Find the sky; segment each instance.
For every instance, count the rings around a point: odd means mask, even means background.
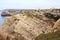
[[[60,0],[0,0],[0,10],[7,9],[38,9],[51,8],[60,8]]]

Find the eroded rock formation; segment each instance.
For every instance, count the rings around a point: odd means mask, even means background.
[[[42,9],[36,10],[26,10],[14,9],[5,9],[4,11],[3,9],[1,16],[11,16],[16,14],[25,13],[39,13],[37,14],[42,13],[60,13],[60,9],[44,9],[40,10]]]
[[[14,15],[10,17],[7,17],[7,19],[5,21],[4,24],[2,25],[1,32],[0,34],[1,36],[0,36],[2,40],[35,40],[36,37],[39,36],[40,34],[48,34],[49,33],[55,32],[59,30],[60,27],[58,25],[60,25],[59,22],[60,20],[57,20],[55,21],[54,19],[48,18],[46,16],[44,16],[44,14],[45,12],[40,12],[39,14],[38,11],[34,13],[34,12],[32,13],[32,11],[30,11],[30,12],[26,11],[25,13],[23,12],[22,14],[17,14],[17,15]],[[4,37],[5,35],[6,37]],[[31,12],[31,13],[30,13]],[[57,21],[57,22],[56,22]]]
[[[18,14],[13,10],[11,11],[12,10],[3,10],[1,14],[1,16],[10,16]]]

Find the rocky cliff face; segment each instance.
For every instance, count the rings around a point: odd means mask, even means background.
[[[24,12],[22,12],[22,14],[13,15],[13,16],[9,17],[5,21],[1,29],[1,32],[0,35],[1,35],[0,37],[1,37],[2,40],[35,40],[36,37],[38,37],[40,34],[48,34],[48,33],[56,32],[56,31],[59,31],[59,29],[60,27],[59,26],[60,24],[59,22],[60,20],[57,20],[57,22],[54,19],[48,18],[44,15],[45,14],[45,12],[48,13],[46,11],[44,12],[42,11],[39,13],[40,12],[35,10],[35,11],[24,11]],[[7,37],[4,37],[4,35]],[[24,13],[24,12],[26,12]],[[35,11],[36,11],[36,12]]]
[[[1,14],[1,16],[9,16],[16,15],[16,13],[17,15],[16,10],[3,10]]]
[[[6,9],[4,10],[3,10],[1,15],[4,16],[10,16],[22,13],[39,13],[37,14],[42,13],[60,13],[60,9],[45,9],[39,10],[41,9],[37,10],[26,10],[14,9]]]

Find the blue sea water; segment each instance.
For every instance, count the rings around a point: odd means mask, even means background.
[[[6,17],[2,17],[1,14],[2,11],[0,11],[0,28],[4,22],[5,18]]]

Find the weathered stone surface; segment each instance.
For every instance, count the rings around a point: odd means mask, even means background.
[[[10,33],[0,30],[0,40],[25,40],[24,37],[23,38],[20,34],[13,32],[15,33]]]
[[[4,38],[4,40],[6,39],[6,40],[35,40],[36,37],[39,36],[40,34],[47,34],[47,33],[52,33],[52,32],[55,32],[58,31],[59,26],[57,27],[57,23],[59,25],[59,23],[58,22],[59,22],[59,20],[57,22],[52,19],[48,18],[44,16],[45,11],[44,12],[41,10],[42,12],[39,13],[40,12],[35,10],[35,11],[30,11],[30,12],[29,11],[24,11],[24,12],[22,12],[22,14],[17,14],[17,15],[15,15],[8,17],[7,18],[2,26],[1,31],[3,31],[3,32],[1,32],[2,37]],[[2,33],[4,32],[6,34],[3,34],[6,35],[7,34],[7,37],[6,38],[5,37],[3,37]],[[57,30],[56,27],[57,27]],[[36,12],[35,11],[36,11]],[[24,12],[25,12],[25,13]],[[56,23],[55,23],[56,22]],[[8,39],[7,39],[8,38]]]
[[[19,14],[12,16],[8,18],[7,19],[4,24],[2,28],[2,30],[6,32],[11,33],[15,32],[21,34],[22,36],[23,37],[27,40],[34,40],[35,38],[36,37],[42,33],[46,33],[53,32],[52,26],[54,25],[53,20],[46,19],[48,20],[42,18],[44,18],[43,15],[41,20],[39,15],[39,18],[36,16],[32,14],[33,15],[29,14],[23,13],[25,14],[20,14],[19,16]]]
[[[14,11],[4,10],[3,12],[2,10],[1,16],[9,16],[16,15],[16,12]]]
[[[33,13],[37,14],[44,13],[60,13],[60,9],[45,9],[39,10],[41,9],[37,10],[26,10],[14,9],[6,9],[4,10],[3,10],[1,15],[4,16],[9,16],[22,13]]]
[[[60,30],[60,19],[58,19],[53,27],[55,27],[54,32],[57,32],[55,31]]]

